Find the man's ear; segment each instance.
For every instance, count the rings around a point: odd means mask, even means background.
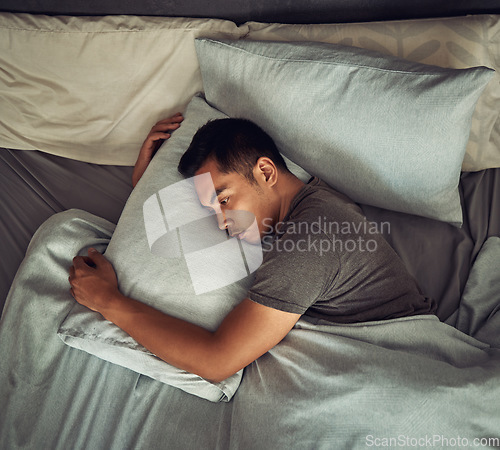
[[[264,181],[267,186],[270,187],[274,186],[276,184],[278,177],[278,171],[274,163],[270,158],[266,157],[260,157],[254,167],[254,175],[255,179]]]

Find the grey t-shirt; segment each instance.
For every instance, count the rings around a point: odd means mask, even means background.
[[[413,277],[409,274],[401,260],[379,232],[379,226],[367,221],[358,206],[345,196],[335,191],[315,176],[296,195],[284,220],[272,227],[272,232],[263,239],[262,245],[264,252],[263,263],[255,273],[254,283],[248,293],[248,298],[258,303],[281,310],[315,317],[339,323],[348,323],[380,320],[435,312],[435,302],[421,294]]]

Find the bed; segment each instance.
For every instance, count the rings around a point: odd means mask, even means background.
[[[0,354],[0,448],[319,448],[499,446],[500,350],[500,278],[497,270],[500,253],[500,5],[486,1],[413,4],[358,2],[347,7],[340,2],[252,3],[196,2],[168,3],[4,2],[0,2],[0,144],[2,261],[0,267]],[[122,289],[140,296],[140,287],[173,265],[155,254],[141,268],[128,263],[147,243],[142,206],[168,182],[181,182],[174,167],[194,132],[205,120],[223,114],[260,120],[263,104],[274,94],[278,100],[264,108],[280,147],[299,175],[319,174],[355,198],[370,223],[377,225],[426,295],[438,302],[437,317],[410,318],[350,326],[333,325],[303,318],[280,344],[246,368],[238,378],[219,387],[166,367],[100,319],[77,307],[68,290],[67,271],[73,257],[93,246],[109,255],[124,278]],[[392,109],[390,133],[397,133],[405,152],[389,154],[379,167],[391,169],[391,182],[381,190],[362,163],[372,152],[353,164],[346,158],[346,171],[329,164],[331,129],[315,129],[325,114],[304,125],[290,115],[286,98],[298,96],[303,111],[329,101],[323,74],[332,49],[339,52],[358,47],[376,52],[385,64],[407,64],[398,73],[422,72],[422,65],[442,66],[435,74],[450,82],[451,92],[475,82],[462,96],[431,92],[426,108],[437,94],[440,117],[430,118],[420,108],[421,119],[404,122],[435,135],[404,140],[409,128],[398,124],[409,98],[371,110],[383,124]],[[138,150],[150,127],[158,120],[179,110],[186,114],[186,122],[159,151],[141,182],[132,190],[131,177]],[[286,77],[282,65],[289,53],[306,68],[305,84],[320,86],[303,96],[308,87],[293,85],[296,67]],[[441,151],[422,165],[411,149],[421,146],[430,156],[429,142]],[[247,278],[224,291],[225,298],[245,291]],[[227,303],[203,325],[212,328],[229,307]],[[332,131],[337,136],[355,122],[367,123],[358,116]],[[327,137],[314,143],[325,152],[302,151],[318,135]],[[144,293],[161,302],[161,282],[155,292],[149,285]],[[384,88],[389,92],[408,82],[390,80]],[[374,55],[356,50],[345,58],[370,58]],[[297,154],[291,142],[305,137],[305,143]],[[187,274],[172,271],[169,279],[184,280]],[[356,147],[367,147],[347,137],[340,141]],[[184,292],[180,281],[168,300]],[[492,70],[453,71],[480,65]],[[448,128],[433,125],[452,117]],[[384,134],[384,148],[396,145]],[[353,93],[352,72],[345,92]],[[345,115],[359,97],[353,94]],[[429,93],[423,92],[412,101],[417,103]],[[400,193],[407,201],[389,199]],[[259,93],[251,80],[260,80]],[[192,321],[202,320],[195,310]]]

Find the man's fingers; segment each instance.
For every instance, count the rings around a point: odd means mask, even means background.
[[[161,132],[159,131],[155,131],[157,132],[153,132],[148,135],[148,140],[152,141],[153,142],[160,140],[165,140],[171,137],[170,133]]]
[[[184,118],[181,113],[177,113],[175,116],[160,120],[153,127],[154,130],[156,127],[171,126],[179,126],[180,124],[184,119]]]
[[[184,118],[182,114],[178,112],[174,116],[163,119],[158,122],[157,121],[157,125],[167,123],[172,123],[181,122]]]
[[[73,258],[73,266],[71,266],[69,272],[71,277],[75,276],[75,271],[78,270],[91,268],[95,268],[96,266],[96,262],[91,257],[87,256],[77,256]],[[89,255],[94,256],[94,253],[89,253]]]
[[[175,130],[180,127],[180,123],[176,122],[177,123],[159,123],[153,126],[150,134],[156,132],[162,132],[171,131]]]
[[[73,258],[73,264],[72,268],[74,273],[76,269],[77,270],[86,267],[88,267],[84,260],[82,256],[77,256]]]
[[[69,274],[68,281],[72,287],[74,277],[75,275],[75,271],[74,266],[71,266],[69,270]]]
[[[88,266],[92,267],[96,267],[96,266],[94,262],[91,258],[87,256],[83,256],[84,261]]]
[[[180,125],[179,123],[167,123],[163,124],[157,124],[153,126],[151,132],[154,132],[163,131],[163,132],[177,129]]]
[[[106,257],[93,248],[89,248],[88,253],[90,261],[96,266],[111,265],[111,264],[106,258]]]

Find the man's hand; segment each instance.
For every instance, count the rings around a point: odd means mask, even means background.
[[[70,275],[69,280],[71,287],[70,292],[76,301],[94,311],[100,312],[105,309],[109,302],[119,294],[116,274],[112,265],[103,255],[93,249],[89,249],[88,256],[78,256],[73,259],[73,264],[69,270]]]
[[[155,124],[152,128],[141,147],[139,155],[134,168],[132,179],[132,183],[134,187],[142,176],[153,157],[163,142],[171,136],[171,132],[178,128],[183,120],[184,119],[181,113],[177,113],[173,116],[162,120]]]
[[[158,357],[174,366],[215,382],[220,382],[245,367],[280,342],[293,327],[301,315],[287,312],[258,304],[246,298],[229,313],[215,332],[211,332],[201,327],[163,313],[146,304],[137,301],[121,294],[118,288],[116,274],[111,264],[101,253],[89,251],[89,257],[75,256],[70,272],[71,293],[77,302],[101,314],[120,328]]]

